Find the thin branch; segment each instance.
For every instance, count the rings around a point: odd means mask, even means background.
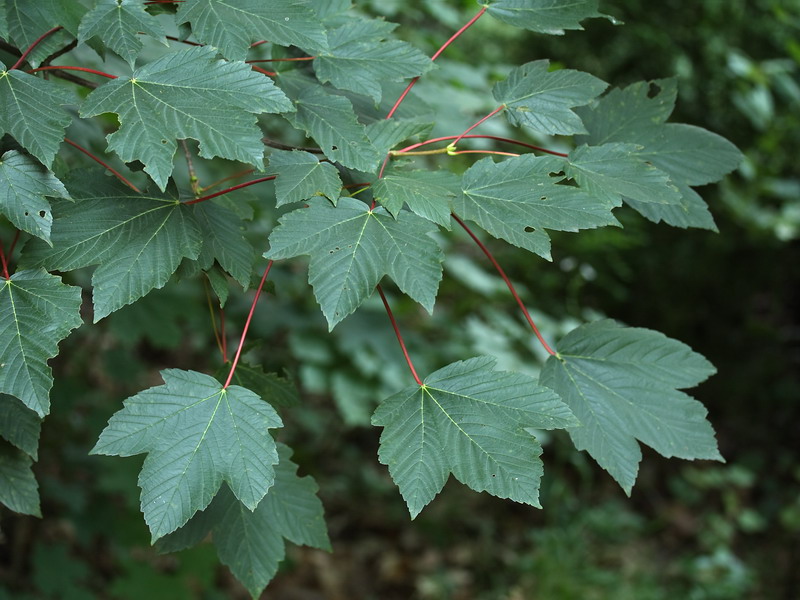
[[[46,66],[52,63],[52,61],[69,52],[77,47],[78,42],[77,38],[65,46],[49,56],[43,61],[41,66]]]
[[[22,231],[18,229],[12,241],[12,243],[10,247],[8,252],[8,256],[9,260],[13,257],[13,254],[16,246],[20,237],[21,232]]]
[[[212,328],[216,342],[224,363],[227,362],[224,352],[222,343],[217,326],[214,309],[208,282],[208,276],[203,281],[206,294],[207,302],[212,325]]]
[[[475,16],[445,42],[436,52],[430,60],[435,61],[448,46],[453,42],[479,19],[486,11],[488,7],[483,7]],[[407,87],[395,103],[387,115],[387,119],[391,118],[407,95],[417,82],[419,79],[419,75],[410,81]]]
[[[35,48],[37,45],[47,37],[60,30],[64,28],[60,25],[51,29],[44,33],[31,44],[21,55],[14,65],[11,66],[9,70],[13,70],[18,68],[19,66]]]
[[[533,331],[539,341],[550,355],[557,355],[544,339],[510,280],[502,268],[489,250],[456,213],[451,213],[456,222],[463,228],[488,258],[506,284],[509,290],[520,308]]]
[[[48,65],[50,66],[44,66],[28,70],[27,73],[33,73],[41,71],[80,71],[102,76],[111,79],[116,79],[117,76],[101,71],[89,68],[76,66]]]
[[[508,152],[488,150],[479,150],[481,149],[457,151],[451,149],[446,153],[452,156],[456,155],[467,154],[482,154],[499,155],[515,157],[519,157],[521,154]]]
[[[241,353],[254,312],[257,303],[270,270],[275,261],[270,260],[265,270],[257,290],[251,306],[233,362],[225,384],[223,385],[223,389],[226,389],[229,385],[231,381],[238,363]]]
[[[201,197],[184,203],[185,205],[190,205],[202,202],[228,193],[233,191],[266,181],[275,179],[278,175],[271,175],[233,186],[212,194]]]
[[[277,76],[277,73],[272,71],[268,71],[254,65],[251,65],[251,68],[256,71],[263,74],[268,76],[273,77]]]
[[[2,275],[7,281],[10,277],[8,269],[8,265],[6,255],[2,244],[2,240],[0,240],[0,265],[2,268]]]
[[[254,172],[256,169],[246,169],[248,170],[243,170],[223,178],[207,186],[200,188],[200,193],[204,193],[211,189],[227,181],[248,175]]]
[[[204,44],[203,44],[182,39],[172,36],[166,35],[168,36],[165,36],[168,40],[193,46],[204,46]]]
[[[200,195],[201,191],[195,169],[194,168],[192,156],[187,143],[185,139],[180,140],[187,164],[187,170],[188,170],[190,186],[195,197]]]
[[[476,128],[481,124],[500,112],[505,109],[505,105],[501,105],[475,123],[466,130],[452,142],[451,146],[456,146],[459,141],[466,135],[471,131]]]
[[[295,150],[307,152],[315,154],[324,154],[324,151],[319,148],[314,147],[294,146],[289,145],[264,137],[261,141],[266,145],[277,149],[290,151]]]
[[[82,147],[68,138],[64,138],[64,141],[86,155],[93,160],[108,170],[134,191],[141,194],[140,190],[120,173],[112,167],[86,149]]]
[[[424,385],[417,373],[406,347],[402,336],[387,299],[380,285],[379,284],[376,288],[382,300],[387,313],[408,366],[414,379],[418,385],[422,386]]]
[[[503,142],[513,144],[549,154],[566,158],[568,154],[554,151],[518,140],[490,135],[479,135],[472,134],[460,136],[449,136],[440,137],[413,144],[400,150],[390,151],[391,156],[403,154],[422,146],[443,141],[453,140],[459,137],[463,137],[463,139],[489,139]]]
[[[249,60],[244,61],[248,64],[260,63],[269,62],[294,62],[311,61],[318,57],[315,56],[310,56],[306,57],[284,58],[259,59]]]

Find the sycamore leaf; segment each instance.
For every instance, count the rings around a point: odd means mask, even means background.
[[[18,228],[42,239],[49,243],[50,233],[53,219],[50,204],[44,197],[69,198],[69,194],[60,180],[50,171],[26,155],[10,149],[0,159],[0,211]]]
[[[252,245],[243,234],[244,228],[242,219],[228,209],[213,202],[207,201],[192,205],[194,218],[199,227],[203,241],[203,246],[197,261],[206,269],[210,269],[214,260],[239,283],[245,290],[249,287],[255,255],[255,251]]]
[[[4,505],[11,510],[19,513],[41,517],[38,490],[38,485],[31,469],[32,461],[28,455],[4,442],[0,441],[0,504]]]
[[[96,182],[85,189],[71,189],[76,202],[54,202],[54,222],[51,235],[52,249],[37,239],[26,245],[20,263],[27,266],[43,266],[49,270],[71,270],[99,264],[92,277],[95,322],[153,290],[163,287],[185,257],[197,259],[203,243],[202,233],[193,216],[194,209],[166,196],[138,194],[119,184]]]
[[[607,88],[607,83],[587,73],[566,69],[548,71],[549,60],[537,60],[513,69],[506,80],[498,82],[493,89],[493,97],[505,106],[508,119],[512,124],[520,126],[524,125],[548,134],[573,134],[586,132],[579,116],[571,109],[588,104]]]
[[[218,299],[220,308],[224,308],[230,292],[227,278],[221,268],[212,264],[212,266],[203,270],[211,287]],[[181,267],[183,269],[183,262]]]
[[[139,477],[142,512],[155,540],[181,527],[198,511],[207,507],[225,480],[235,495],[252,512],[273,484],[275,474],[273,466],[279,461],[274,442],[267,429],[283,426],[280,418],[271,406],[249,390],[234,385],[226,389],[212,377],[198,372],[168,369],[162,371],[163,385],[148,389],[126,400],[124,408],[112,416],[91,453],[124,456],[148,453]]]
[[[566,177],[561,172],[565,164],[554,157],[538,157],[528,154],[495,163],[490,157],[480,160],[465,172],[462,184],[464,193],[454,201],[454,210],[459,216],[476,222],[490,234],[550,259],[550,238],[543,229],[570,231],[618,224],[611,211],[616,206],[615,202],[589,195],[577,187],[560,184]]]
[[[321,23],[309,5],[302,1],[282,0],[187,0],[179,5],[176,20],[178,24],[191,23],[193,36],[199,41],[216,47],[227,59],[244,61],[251,43],[267,39],[276,45],[296,46],[312,54],[328,49],[326,37]]]
[[[688,125],[665,123],[675,105],[676,87],[674,80],[659,80],[651,82],[639,82],[620,90],[613,90],[591,106],[577,109],[589,133],[577,141],[597,145],[615,143],[634,144],[638,146],[630,158],[645,162],[666,173],[681,195],[678,203],[658,204],[643,201],[641,197],[624,195],[625,201],[644,216],[655,222],[663,221],[677,227],[696,227],[717,230],[704,201],[689,186],[706,184],[720,179],[739,165],[742,155],[735,146],[720,136],[700,128]]]
[[[385,400],[373,414],[372,424],[384,427],[380,442],[379,461],[386,465],[405,500],[413,519],[442,490],[450,473],[475,491],[486,491],[493,495],[539,507],[538,491],[542,473],[541,446],[527,428],[551,429],[575,426],[577,422],[571,412],[552,390],[539,386],[535,380],[526,375],[494,370],[495,358],[480,357],[454,363],[431,374],[422,385],[409,387]]]
[[[329,163],[321,161],[311,153],[296,151],[289,152],[273,151],[269,159],[269,166],[278,176],[275,182],[276,197],[278,206],[294,202],[304,201],[316,196],[322,195],[335,203],[338,199],[342,187],[342,183],[336,167]]]
[[[576,181],[581,188],[591,195],[597,196],[619,205],[623,196],[644,203],[668,204],[677,205],[681,200],[681,193],[666,173],[636,154],[641,147],[634,144],[608,143],[601,146],[590,146],[582,145],[570,152],[566,173]]]
[[[393,169],[387,171],[382,178],[376,181],[372,187],[374,198],[379,202],[395,217],[406,204],[411,211],[450,230],[451,201],[461,194],[460,177],[448,171],[427,171],[423,170],[407,171]]]
[[[358,122],[351,102],[347,98],[329,93],[320,86],[307,86],[295,97],[296,112],[283,115],[292,125],[307,132],[316,142],[330,160],[359,171],[368,172],[375,171],[384,157],[372,144],[366,134],[365,127]]]
[[[38,460],[38,448],[41,425],[41,421],[37,413],[25,406],[18,398],[5,394],[0,394],[0,436],[34,459]]]
[[[9,38],[9,33],[7,17],[5,2],[5,0],[0,0],[0,38],[7,39]]]
[[[182,529],[161,540],[158,545],[160,551],[175,551],[194,545],[211,532],[220,559],[245,586],[254,599],[258,597],[275,574],[285,555],[285,538],[294,543],[330,551],[330,544],[324,519],[322,504],[317,496],[318,486],[310,476],[298,477],[296,464],[291,461],[292,450],[282,444],[276,444],[280,460],[275,470],[275,484],[253,512],[241,504],[227,488],[223,487],[207,510],[198,514]]]
[[[364,22],[354,21],[343,25],[328,32],[328,40],[329,50],[317,56],[314,61],[315,74],[321,82],[329,82],[338,88],[369,96],[378,104],[381,100],[382,94],[381,83],[388,81],[400,81],[418,76],[431,69],[433,65],[430,59],[408,43],[397,40],[387,40],[365,37],[362,31]]]
[[[500,21],[518,27],[541,33],[556,35],[563,35],[565,30],[582,30],[581,21],[588,18],[607,16],[598,12],[598,0],[572,0],[568,2],[561,0],[496,0],[489,3],[487,12]],[[613,18],[608,17],[612,22],[616,22]]]
[[[62,284],[61,278],[47,273],[42,270],[25,270],[16,272],[10,279],[0,281],[0,392],[15,396],[42,418],[49,412],[49,392],[53,383],[52,373],[46,362],[58,353],[58,343],[83,323],[80,316],[81,294],[80,288]]]
[[[558,354],[549,358],[543,369],[540,381],[557,392],[574,412],[581,425],[568,430],[576,447],[586,451],[630,494],[635,481],[642,455],[637,439],[666,457],[721,460],[713,430],[706,418],[707,410],[698,402],[678,389],[696,386],[716,371],[711,364],[684,344],[652,330],[622,327],[610,320],[603,320],[575,328],[558,345]]]
[[[270,236],[270,249],[264,256],[270,259],[281,259],[310,254],[309,281],[331,329],[360,306],[372,292],[383,276],[388,274],[403,292],[424,306],[428,311],[432,311],[442,274],[443,252],[430,234],[436,229],[432,223],[406,211],[394,219],[382,207],[371,211],[368,205],[354,198],[342,197],[334,208],[327,201],[311,200],[308,208],[295,210],[282,217]]]
[[[232,383],[251,390],[258,394],[262,399],[277,407],[290,407],[298,405],[300,401],[295,385],[290,381],[274,373],[265,373],[260,365],[250,365],[241,361],[235,370]],[[230,364],[225,364],[216,375],[223,380],[228,375]]]
[[[101,86],[89,94],[81,107],[81,116],[88,117],[110,112],[118,114],[121,125],[118,131],[108,136],[108,148],[116,152],[125,161],[140,160],[159,187],[164,190],[173,168],[173,157],[177,147],[176,139],[194,138],[200,142],[199,153],[204,158],[220,157],[245,162],[261,168],[264,151],[261,132],[256,123],[256,113],[279,113],[293,110],[290,101],[269,79],[253,71],[244,62],[232,63],[217,59],[215,49],[208,47],[192,47],[165,55],[136,70],[131,77],[121,77]]]
[[[384,156],[399,143],[414,136],[426,136],[431,130],[433,123],[414,120],[400,120],[396,118],[397,112],[392,119],[383,119],[370,123],[366,128],[366,133],[373,145],[378,151],[378,153]]]
[[[42,34],[57,26],[64,26],[63,30],[54,33],[41,40],[26,58],[26,62],[33,67],[38,67],[41,61],[71,42],[81,17],[87,9],[79,2],[65,2],[61,0],[6,0],[6,10],[8,21],[8,32],[15,45],[22,50],[29,48]]]
[[[51,81],[46,81],[17,69],[10,71],[0,61],[0,135],[9,133],[27,150],[47,166],[51,165],[65,134],[65,130],[72,119],[60,106],[72,103],[72,97],[68,90]]]
[[[152,36],[166,45],[165,33],[159,21],[147,12],[141,0],[99,0],[95,7],[83,17],[78,32],[78,40],[82,43],[95,36],[99,37],[108,47],[124,59],[132,68],[143,45],[138,36],[140,32]]]

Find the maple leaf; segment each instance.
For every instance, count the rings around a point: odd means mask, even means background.
[[[525,125],[547,134],[573,134],[586,132],[580,118],[572,109],[589,103],[607,88],[608,84],[587,73],[568,69],[548,71],[549,60],[537,60],[513,69],[505,80],[497,83],[493,89],[493,97],[506,107],[506,114],[510,122],[515,125]]]
[[[26,453],[0,440],[0,503],[12,510],[19,513],[41,517],[39,502],[38,485],[31,469],[32,460]]]
[[[53,219],[50,204],[44,197],[69,198],[69,194],[61,181],[50,171],[29,157],[11,149],[0,158],[0,211],[18,228],[42,239],[48,243]]]
[[[46,58],[71,42],[77,31],[80,20],[87,9],[79,2],[65,2],[61,0],[7,0],[5,11],[0,3],[0,12],[8,14],[7,31],[17,48],[27,49],[47,31],[61,25],[64,29],[55,32],[41,40],[26,58],[26,62],[36,68]]]
[[[453,208],[459,216],[476,222],[490,234],[550,259],[550,239],[544,229],[571,231],[619,224],[611,211],[618,204],[603,197],[591,196],[577,187],[559,184],[567,177],[563,174],[564,163],[554,157],[538,157],[528,154],[495,163],[490,156],[477,162],[463,175],[463,195],[454,199]]]
[[[36,412],[28,408],[17,398],[4,394],[0,394],[0,436],[35,460],[38,460],[38,446],[41,427],[41,421]]]
[[[108,47],[122,57],[132,68],[143,44],[137,35],[141,32],[151,36],[167,45],[164,31],[158,20],[147,12],[143,4],[138,0],[100,0],[93,9],[84,15],[78,31],[78,40],[82,43],[95,36],[99,37]]]
[[[255,251],[252,245],[243,234],[244,228],[242,219],[226,208],[213,202],[203,202],[192,205],[194,218],[198,225],[203,239],[203,246],[197,259],[203,269],[211,269],[214,260],[240,284],[245,290],[249,287],[253,264],[255,259]]]
[[[277,407],[289,407],[298,405],[300,401],[296,387],[292,382],[274,373],[266,373],[260,365],[250,365],[243,362],[239,362],[235,371],[231,382],[242,387],[252,390],[264,400]],[[227,376],[230,366],[226,364],[217,372],[217,377],[222,380]]]
[[[421,75],[433,67],[431,60],[411,45],[398,40],[382,40],[380,34],[376,37],[365,35],[364,28],[369,21],[355,21],[339,26],[327,32],[329,50],[318,55],[314,61],[315,73],[321,82],[330,82],[338,88],[370,96],[377,104],[382,100],[382,82],[399,81]]]
[[[598,0],[572,0],[568,3],[561,0],[496,0],[490,2],[487,7],[488,14],[505,23],[537,32],[556,35],[563,35],[565,30],[582,30],[581,21],[588,18],[607,16],[597,12]],[[607,17],[611,21],[617,23],[613,18]]]
[[[199,41],[218,48],[225,57],[234,60],[244,60],[251,42],[268,40],[275,44],[287,46],[296,46],[312,54],[326,50],[327,42],[323,26],[309,5],[301,1],[273,0],[187,0],[179,6],[176,18],[178,24],[191,23],[193,34]]]
[[[183,258],[197,259],[204,241],[195,219],[193,207],[182,204],[174,198],[153,194],[135,194],[128,188],[116,182],[89,182],[85,185],[76,184],[69,187],[76,202],[54,202],[54,222],[51,234],[52,249],[38,239],[26,245],[20,264],[26,267],[43,266],[50,270],[70,270],[99,264],[92,277],[94,312],[95,322],[116,310],[139,299],[153,289],[163,287],[178,267]]]
[[[15,273],[8,279],[0,280],[0,392],[15,396],[42,418],[49,412],[49,392],[54,381],[47,361],[58,353],[58,343],[83,323],[80,316],[81,288],[62,284],[60,277],[51,275],[42,270],[23,270]]]
[[[372,187],[374,198],[379,202],[393,215],[397,215],[405,204],[413,212],[450,230],[450,217],[452,200],[461,195],[460,177],[448,171],[404,171],[397,169],[387,170],[382,178],[376,181]]]
[[[707,410],[698,402],[678,389],[697,385],[716,371],[711,364],[684,344],[651,330],[623,327],[611,320],[602,320],[573,329],[558,345],[558,355],[549,357],[542,371],[540,382],[556,391],[571,408],[582,425],[568,430],[576,447],[586,451],[630,494],[635,481],[641,456],[638,439],[666,457],[721,460],[712,428],[706,419]]]
[[[330,329],[360,306],[372,292],[383,276],[388,274],[402,291],[431,311],[442,274],[442,250],[430,235],[436,228],[428,221],[406,211],[394,219],[382,207],[371,211],[368,205],[354,198],[342,197],[335,208],[328,201],[310,200],[308,208],[295,210],[282,217],[270,236],[270,249],[264,256],[270,259],[281,259],[310,254],[309,279]]]
[[[275,471],[275,483],[253,512],[237,500],[227,487],[223,487],[210,505],[203,513],[199,513],[181,529],[158,541],[158,549],[163,552],[172,552],[194,545],[211,533],[220,559],[245,586],[254,599],[258,597],[275,574],[285,555],[285,538],[296,544],[327,550],[331,550],[323,515],[323,507],[317,495],[318,486],[310,476],[298,477],[296,464],[291,461],[292,450],[283,444],[276,444],[280,459]]]
[[[275,184],[277,206],[295,202],[304,201],[319,195],[325,196],[335,204],[338,199],[342,187],[342,183],[336,167],[329,163],[323,162],[313,155],[307,152],[295,151],[289,152],[273,151],[270,156],[269,165],[278,175]]]
[[[50,166],[64,137],[65,130],[72,120],[69,114],[60,107],[72,103],[73,97],[69,91],[50,81],[43,80],[19,70],[6,70],[6,66],[0,61],[0,135],[9,133],[27,150],[46,166]]]
[[[198,372],[168,369],[161,372],[165,384],[145,390],[126,400],[124,408],[112,416],[91,453],[124,456],[148,453],[139,478],[142,511],[155,540],[181,527],[198,511],[206,508],[225,480],[238,500],[253,512],[274,482],[274,466],[279,461],[274,442],[267,429],[283,426],[280,418],[272,407],[249,390],[238,386],[225,387],[212,377]]]
[[[427,377],[421,386],[409,387],[382,402],[373,415],[372,424],[384,427],[380,442],[379,461],[389,466],[390,473],[406,502],[413,519],[441,491],[450,473],[475,491],[486,491],[496,496],[539,507],[538,492],[542,473],[541,446],[529,429],[553,429],[578,425],[571,412],[552,390],[538,385],[534,379],[526,375],[494,370],[495,358],[479,357],[450,364]]]
[[[103,85],[89,94],[81,106],[81,116],[88,117],[110,112],[118,114],[121,124],[118,131],[108,136],[108,148],[116,152],[125,161],[140,160],[162,191],[173,169],[173,157],[177,147],[176,139],[198,139],[200,156],[207,158],[219,157],[242,161],[261,169],[264,151],[261,132],[256,123],[256,114],[293,111],[290,101],[269,79],[253,71],[243,62],[228,62],[217,59],[215,49],[208,47],[191,47],[159,58],[136,70],[131,77],[121,77]]]

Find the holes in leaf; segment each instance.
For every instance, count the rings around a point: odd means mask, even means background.
[[[42,210],[40,210],[39,213],[39,217],[41,218],[45,218],[47,215],[46,211]]]
[[[661,93],[662,89],[658,84],[654,82],[650,82],[647,94],[647,97],[651,99],[657,97]]]
[[[161,142],[162,144],[166,144],[168,143],[166,139],[162,139]]]
[[[527,233],[532,233],[536,230],[533,227],[527,226],[523,230]]]
[[[331,146],[332,151],[336,151],[338,150],[338,146],[334,145]]]

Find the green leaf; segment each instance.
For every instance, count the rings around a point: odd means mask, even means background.
[[[229,289],[228,280],[221,268],[216,265],[212,265],[212,266],[204,270],[207,280],[218,299],[220,308],[224,308],[229,296]]]
[[[23,52],[46,32],[59,25],[64,26],[64,30],[55,32],[41,40],[26,58],[27,63],[36,68],[43,60],[72,41],[70,33],[74,34],[81,16],[86,9],[78,2],[65,2],[61,0],[6,0],[6,12],[8,20],[8,32],[15,45]]]
[[[244,62],[234,63],[216,59],[216,51],[210,47],[194,47],[168,54],[136,70],[130,78],[119,78],[103,85],[89,94],[81,107],[81,116],[88,117],[110,112],[118,114],[121,124],[118,131],[108,136],[108,148],[117,152],[125,162],[139,160],[145,164],[145,170],[163,191],[173,168],[173,159],[177,146],[176,139],[194,138],[200,142],[199,153],[204,158],[220,157],[245,162],[261,168],[264,151],[261,132],[256,123],[256,114],[292,111],[292,106],[288,99],[269,79],[253,71]]]
[[[9,32],[5,1],[6,0],[0,0],[0,38],[9,39]]]
[[[258,597],[275,574],[285,555],[285,538],[294,543],[331,551],[323,515],[323,507],[317,495],[318,486],[310,476],[298,477],[296,464],[290,460],[292,452],[286,445],[278,444],[279,463],[275,470],[275,484],[253,512],[241,504],[227,488],[223,488],[206,511],[197,514],[185,527],[166,538],[159,545],[161,550],[172,551],[186,547],[202,539],[211,530],[219,558],[246,587],[254,599]]]
[[[215,259],[225,271],[229,273],[245,290],[249,287],[255,255],[255,251],[252,245],[243,234],[244,226],[242,219],[226,208],[213,202],[207,201],[192,205],[194,218],[199,227],[203,241],[203,246],[197,261],[206,269],[210,268]]]
[[[347,98],[329,93],[320,86],[308,86],[295,97],[296,112],[284,115],[292,125],[307,132],[316,142],[330,160],[359,171],[368,172],[376,171],[384,157],[372,144],[366,135],[365,127],[357,121],[351,102]]]
[[[573,186],[560,184],[566,177],[561,172],[565,164],[554,157],[538,157],[528,154],[494,163],[490,156],[480,160],[465,172],[462,183],[464,195],[454,200],[454,211],[461,217],[476,222],[490,234],[550,259],[550,240],[543,228],[564,231],[571,231],[619,224],[611,212],[616,203],[592,196]]]
[[[137,300],[153,289],[161,289],[185,257],[197,259],[203,243],[202,233],[194,218],[194,209],[166,196],[133,193],[124,186],[112,183],[90,185],[88,181],[85,189],[71,189],[75,202],[54,202],[54,222],[51,235],[52,249],[37,239],[26,245],[21,261],[24,266],[43,266],[49,270],[71,270],[99,264],[92,277],[95,322],[124,306]]]
[[[587,193],[604,199],[620,206],[623,197],[643,203],[670,204],[675,205],[680,203],[682,195],[676,186],[672,184],[668,175],[636,154],[641,147],[634,144],[608,143],[601,146],[590,146],[582,145],[570,152],[566,173],[576,181]]]
[[[198,41],[216,47],[227,59],[244,61],[251,43],[267,39],[275,44],[286,46],[296,46],[312,54],[327,50],[327,41],[322,24],[306,2],[279,0],[188,0],[180,5],[176,17],[177,24],[191,23],[193,35]]]
[[[36,460],[38,459],[38,448],[41,425],[41,421],[37,413],[25,406],[18,398],[5,394],[0,394],[0,436]]]
[[[257,393],[260,397],[274,406],[281,407],[290,407],[298,405],[300,401],[295,385],[288,380],[274,373],[266,373],[260,365],[250,365],[241,361],[235,370],[232,383],[249,389]],[[217,374],[218,379],[224,381],[228,374],[230,365],[226,363]]]
[[[69,194],[60,180],[50,171],[26,155],[10,149],[0,159],[0,211],[18,228],[42,239],[49,243],[50,233],[53,219],[50,204],[44,196],[69,198]]]
[[[278,176],[275,183],[277,206],[307,200],[315,196],[323,195],[335,203],[338,199],[342,187],[342,183],[336,167],[329,163],[320,161],[317,157],[310,153],[298,151],[287,152],[273,151],[269,159],[269,166]]]
[[[51,165],[65,134],[65,130],[72,119],[60,106],[72,103],[72,96],[69,91],[53,82],[40,79],[34,76],[16,69],[11,71],[6,70],[6,66],[0,61],[0,135],[9,133],[27,150],[47,166]]]
[[[31,469],[32,461],[30,457],[23,452],[3,442],[0,442],[0,504],[4,505],[11,510],[19,513],[41,517],[38,490],[38,485]]]
[[[331,83],[338,88],[369,96],[377,103],[381,102],[382,92],[381,83],[388,81],[399,81],[421,75],[433,67],[431,60],[411,45],[398,40],[385,40],[365,38],[362,31],[363,26],[362,22],[357,21],[345,24],[328,32],[328,40],[329,50],[317,56],[314,61],[315,74],[320,81]]]
[[[664,123],[673,109],[677,92],[674,80],[659,80],[651,82],[638,82],[620,90],[613,90],[591,106],[577,109],[587,128],[589,134],[578,139],[582,142],[596,145],[614,143],[635,144],[639,147],[630,157],[645,162],[666,173],[682,195],[678,204],[661,204],[645,203],[641,197],[624,196],[625,202],[653,222],[663,221],[677,227],[698,227],[712,230],[716,227],[704,201],[689,186],[710,183],[718,180],[738,166],[742,157],[738,149],[722,137],[700,128],[688,125]]]
[[[475,491],[486,491],[493,495],[540,507],[538,495],[540,479],[543,471],[540,444],[527,428],[553,429],[574,426],[577,422],[568,408],[552,390],[539,386],[535,380],[525,375],[494,370],[495,358],[480,357],[454,363],[431,374],[421,386],[411,386],[385,400],[373,415],[372,424],[384,427],[380,442],[379,460],[389,467],[390,473],[406,502],[413,519],[441,491],[450,473]]]
[[[433,125],[433,123],[423,121],[409,120],[398,120],[396,112],[392,119],[383,119],[370,123],[366,128],[366,133],[373,145],[378,151],[378,153],[384,156],[399,143],[412,137],[417,136],[427,136]]]
[[[507,108],[506,113],[511,124],[520,126],[524,125],[548,134],[573,134],[587,132],[579,116],[571,109],[588,104],[607,88],[607,83],[587,73],[568,69],[548,71],[549,60],[537,60],[513,69],[506,80],[498,82],[493,89],[493,97]]]
[[[489,2],[487,12],[495,18],[513,26],[527,29],[536,32],[555,35],[563,35],[565,30],[582,30],[581,21],[588,18],[607,16],[597,12],[598,0],[571,0],[567,3],[563,0],[498,0]],[[612,22],[616,22],[613,18],[608,17]]]
[[[53,383],[52,373],[46,362],[58,353],[58,343],[83,323],[80,316],[81,294],[80,288],[62,284],[60,277],[51,275],[41,270],[25,270],[16,272],[10,279],[0,281],[0,392],[15,396],[42,418],[49,412],[49,393]]]
[[[379,202],[395,217],[406,204],[411,211],[450,230],[450,217],[452,200],[461,195],[460,177],[448,171],[427,171],[423,170],[407,171],[393,169],[387,171],[382,178],[376,181],[372,187],[374,198]]]
[[[372,292],[383,276],[388,274],[403,292],[424,306],[428,311],[432,311],[442,274],[443,251],[429,234],[437,229],[430,222],[410,213],[401,213],[395,220],[382,207],[371,211],[368,205],[354,198],[342,197],[335,208],[325,201],[311,200],[308,208],[295,210],[282,217],[270,236],[270,249],[264,256],[270,259],[281,259],[310,254],[309,281],[331,329],[360,306]]]
[[[642,456],[637,439],[666,457],[721,460],[713,430],[706,418],[707,411],[700,403],[678,389],[695,386],[716,371],[707,360],[684,344],[652,330],[622,327],[610,320],[602,320],[573,329],[558,345],[558,355],[548,358],[541,375],[541,383],[555,390],[571,408],[582,425],[568,430],[578,450],[586,450],[630,495]]]
[[[144,33],[157,39],[167,46],[164,30],[159,21],[147,12],[141,0],[99,0],[95,7],[83,17],[78,32],[78,40],[83,43],[95,36],[99,37],[108,47],[128,62],[132,69],[143,45],[137,34]]]
[[[267,429],[283,426],[280,418],[271,406],[249,390],[234,385],[225,389],[212,377],[197,372],[168,369],[161,372],[165,384],[141,392],[125,401],[125,407],[112,417],[91,453],[124,456],[148,453],[139,478],[142,512],[155,540],[181,527],[198,511],[208,506],[224,480],[242,503],[252,512],[273,484],[275,474],[273,466],[279,461],[274,442]]]

